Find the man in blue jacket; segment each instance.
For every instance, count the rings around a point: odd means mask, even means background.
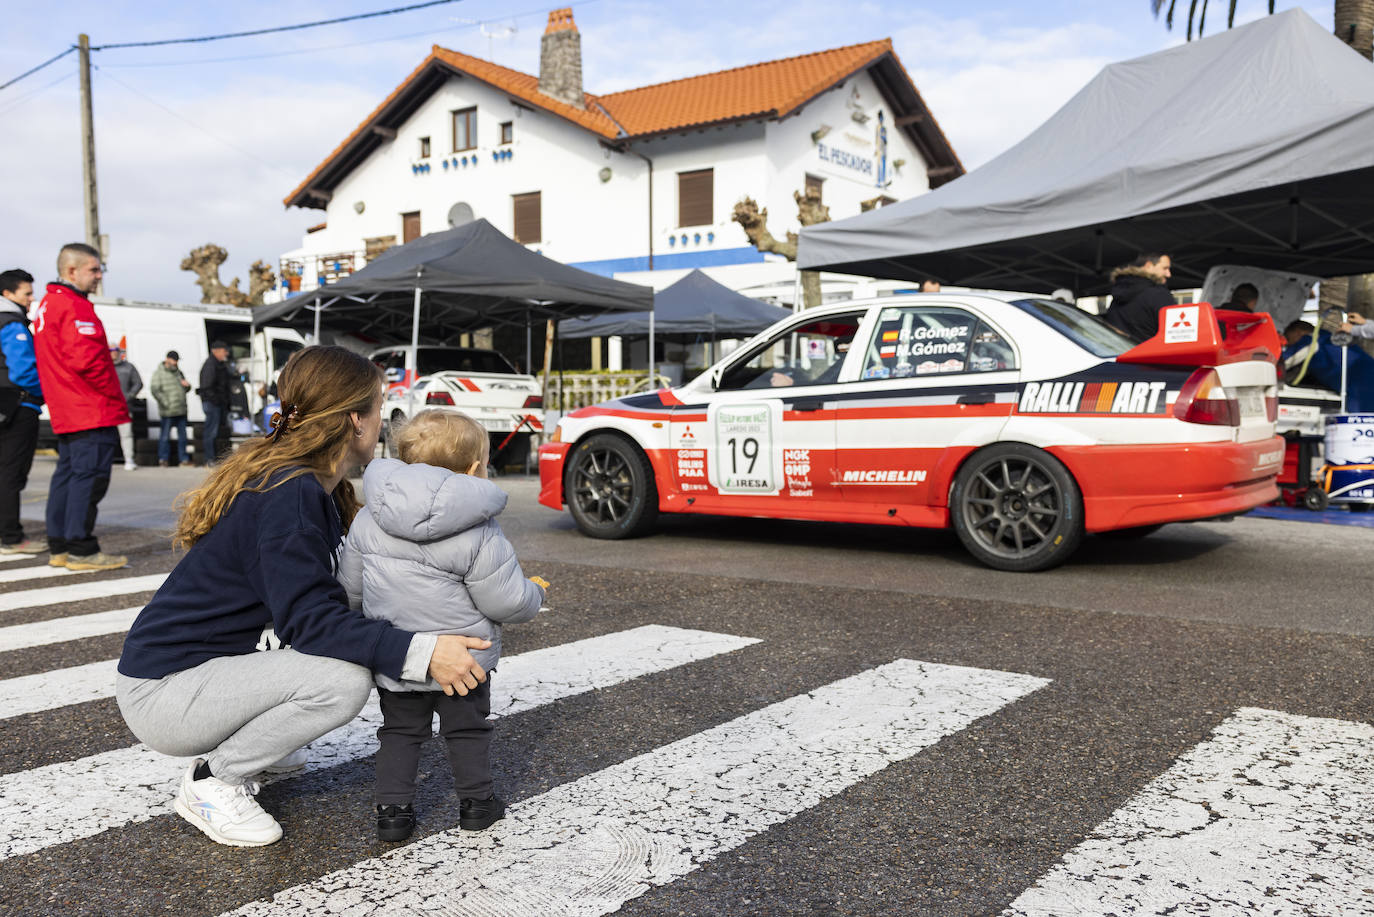
[[[39,554],[49,550],[45,537],[26,538],[20,520],[20,494],[26,485],[36,448],[42,398],[33,342],[27,319],[28,310],[33,300],[33,277],[24,270],[13,269],[0,273],[0,554]]]

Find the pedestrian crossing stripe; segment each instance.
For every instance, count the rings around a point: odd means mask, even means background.
[[[102,612],[51,619],[30,623],[0,627],[0,653],[104,635],[125,633],[141,610],[140,606]]]
[[[1193,748],[1106,820],[1003,913],[1007,917],[1068,917],[1110,914],[1194,914],[1213,913],[1283,915],[1374,914],[1374,727],[1366,724],[1243,707],[1216,728],[1210,739]]]
[[[61,604],[98,598],[119,596],[156,591],[166,580],[169,574],[163,573],[93,581],[14,592],[0,593],[0,611],[9,611]]]
[[[0,721],[27,714],[112,697],[116,670],[116,660],[107,660],[80,666],[8,679],[0,680]]]
[[[75,575],[79,575],[83,572],[88,573],[95,571],[74,571],[64,567],[55,567],[45,563],[41,565],[0,569],[0,584]]]
[[[172,800],[187,762],[166,757],[141,744],[0,777],[0,861],[170,813]],[[507,715],[747,647],[759,642],[752,638],[656,625],[650,625],[504,658],[492,683],[492,715]],[[356,719],[310,744],[308,770],[320,770],[375,753],[375,730],[382,724],[375,694]]]
[[[278,917],[348,913],[352,917],[430,912],[537,917],[590,917],[610,913],[654,886],[665,885],[892,764],[904,760],[1048,683],[1046,679],[1026,675],[898,660],[764,708],[563,785],[511,807],[506,819],[477,836],[457,830],[446,831],[230,912],[235,917]]]

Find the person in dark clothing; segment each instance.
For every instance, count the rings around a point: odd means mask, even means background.
[[[364,357],[340,347],[308,347],[293,355],[279,378],[285,416],[277,414],[272,434],[249,441],[208,475],[203,485],[188,495],[177,526],[176,544],[190,548],[129,629],[117,667],[116,699],[125,722],[139,740],[165,755],[193,757],[172,803],[178,814],[219,844],[258,847],[281,839],[282,827],[256,803],[256,773],[297,770],[305,764],[304,745],[353,719],[370,696],[374,672],[402,681],[435,680],[446,694],[466,695],[487,680],[486,671],[468,650],[489,648],[492,642],[474,637],[412,633],[352,609],[336,576],[338,550],[360,507],[347,472],[372,458],[380,431],[383,390],[381,372]]]
[[[1176,304],[1166,285],[1171,275],[1171,257],[1166,253],[1141,253],[1133,262],[1112,272],[1111,303],[1104,317],[1108,323],[1137,342],[1142,342],[1158,333],[1158,312],[1162,308]]]
[[[1346,410],[1353,413],[1374,412],[1374,359],[1358,347],[1340,346],[1332,342],[1330,333],[1324,330],[1317,331],[1317,349],[1309,356],[1314,328],[1310,323],[1298,320],[1290,323],[1284,330],[1285,347],[1281,356],[1281,367],[1289,384],[1315,385],[1340,394],[1342,384],[1342,364],[1345,363]]]
[[[1230,299],[1218,308],[1222,309],[1255,313],[1259,295],[1257,287],[1249,283],[1241,283],[1233,289]]]
[[[229,348],[225,342],[213,341],[210,348],[211,353],[200,370],[198,393],[201,399],[205,417],[202,433],[203,464],[212,465],[218,457],[217,442],[221,426],[226,418],[231,396],[231,378],[228,366]]]
[[[27,320],[27,313],[33,299],[33,277],[24,270],[15,269],[0,273],[0,554],[40,554],[48,550],[47,538],[26,538],[20,519],[20,494],[25,488],[34,457],[39,429],[39,415],[43,402],[32,336]]]

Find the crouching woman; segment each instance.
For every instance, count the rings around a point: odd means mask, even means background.
[[[190,548],[129,630],[118,666],[116,697],[126,724],[141,741],[163,754],[193,758],[174,800],[175,811],[218,843],[236,846],[269,845],[282,837],[281,826],[256,803],[254,776],[265,770],[286,770],[303,765],[302,746],[354,718],[369,696],[374,672],[410,682],[434,677],[447,693],[466,694],[487,676],[467,650],[488,647],[489,641],[459,636],[416,635],[351,609],[335,576],[340,543],[360,505],[346,473],[372,458],[381,425],[382,377],[368,359],[338,347],[309,347],[294,354],[277,382],[283,410],[270,435],[243,445],[184,500],[175,541]]]

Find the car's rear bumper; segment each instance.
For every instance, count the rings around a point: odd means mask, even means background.
[[[539,461],[540,485],[539,503],[555,510],[562,510],[564,506],[562,489],[564,462],[570,444],[558,442],[542,445],[538,451]]]
[[[1245,443],[1226,442],[1158,445],[1107,445],[1051,447],[1047,450],[1066,464],[1083,493],[1085,524],[1088,531],[1101,531],[1170,522],[1196,520],[1245,512],[1278,498],[1276,478],[1283,465],[1284,441],[1278,436]]]

